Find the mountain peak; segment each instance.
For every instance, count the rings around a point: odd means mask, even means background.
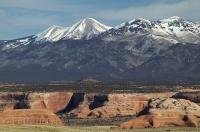
[[[149,20],[142,18],[139,18],[131,20],[134,21],[138,21],[147,22],[151,22]]]
[[[103,24],[92,18],[86,18],[82,20],[73,25],[69,30],[65,37],[65,38],[72,39],[89,39],[96,35],[101,33],[111,28]]]
[[[54,25],[52,26],[49,27],[49,28],[42,32],[36,35],[38,41],[43,40],[45,40],[50,41],[55,39],[57,35],[58,36],[63,30],[67,29],[65,28],[60,26]]]
[[[137,18],[139,19],[134,19],[128,22],[131,24],[136,24],[141,25],[139,24],[151,25],[151,21],[143,18]]]
[[[56,32],[59,30],[63,29],[63,27],[55,25],[53,25],[51,26],[41,33],[37,35],[39,36],[43,34],[46,34],[47,36]]]
[[[166,19],[162,19],[161,22],[174,22],[177,21],[175,22],[180,22],[184,20],[182,17],[177,16],[174,16],[170,17]]]
[[[151,21],[147,20],[143,18],[136,18],[138,19],[133,19],[127,22],[121,24],[115,27],[115,29],[121,28],[125,27],[124,26],[132,29],[135,28],[140,27],[144,28],[148,28],[151,27]]]
[[[86,18],[84,19],[83,19],[72,26],[70,27],[63,27],[54,25],[50,27],[44,31],[36,35],[36,40],[41,41],[41,40],[50,41],[57,41],[63,39],[89,39],[96,35],[97,35],[111,28],[99,22],[93,18]]]
[[[89,22],[99,22],[95,19],[90,17],[87,17],[83,19],[80,21]]]
[[[184,19],[181,17],[177,16],[173,16],[168,19],[176,19],[174,20]]]

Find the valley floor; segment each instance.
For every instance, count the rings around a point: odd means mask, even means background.
[[[187,131],[194,132],[199,132],[200,130],[200,128],[184,128],[186,127],[178,128],[153,128],[137,129],[125,130],[116,128],[109,126],[100,126],[82,127],[60,127],[44,126],[26,125],[1,125],[0,128],[0,132],[162,132],[166,131],[175,132],[183,132]]]

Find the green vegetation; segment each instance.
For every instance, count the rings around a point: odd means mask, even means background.
[[[59,116],[66,125],[71,126],[115,126],[120,124],[124,122],[132,119],[136,117],[134,116],[126,116],[106,118],[86,118],[88,119],[80,118],[74,118],[70,116],[69,117],[66,113],[63,113],[59,114]]]
[[[0,128],[0,132],[163,132],[172,131],[170,132],[179,131],[183,131],[181,132],[189,131],[196,132],[200,131],[200,128],[154,128],[138,129],[124,130],[117,128],[113,128],[109,126],[101,126],[83,127],[61,127],[43,126],[36,126],[32,125],[32,126],[21,125],[15,126],[17,125],[1,125]]]

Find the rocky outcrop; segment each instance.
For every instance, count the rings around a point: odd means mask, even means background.
[[[150,99],[155,99],[159,98],[162,99],[160,98],[165,99],[172,97],[175,93],[173,92],[163,92],[159,93],[160,92],[156,93],[142,93],[141,95],[145,96]]]
[[[62,121],[52,112],[48,110],[44,109],[37,110],[27,109],[20,109],[16,110],[6,110],[2,112],[0,112],[0,124],[23,124],[46,125],[54,125],[59,126],[63,125]]]
[[[182,126],[197,127],[198,125],[199,120],[200,116],[200,106],[188,100],[182,99],[177,99],[170,98],[166,99],[158,99],[152,100],[149,104],[148,109],[146,113],[132,120],[121,124],[120,127],[123,128],[138,128],[155,127],[155,128],[159,127],[163,127]]]
[[[141,111],[147,106],[149,99],[146,97],[141,95],[129,94],[114,94],[102,95],[92,94],[88,94],[84,96],[84,100],[75,108],[77,109],[72,110],[70,113],[76,117],[81,118],[107,118],[119,116],[124,116],[135,115]]]
[[[47,109],[55,113],[56,113],[63,110],[68,104],[73,94],[74,93],[68,92],[58,92],[40,93],[29,93],[18,92],[14,93],[1,93],[0,96],[0,109],[1,111],[5,110],[20,109]]]
[[[136,116],[136,118],[124,123],[119,126],[122,128],[128,128],[163,127],[182,126],[197,127],[200,120],[200,106],[194,102],[198,102],[198,91],[183,91],[178,93],[144,93],[146,94],[139,93],[121,94],[117,93],[109,94],[85,93],[59,92],[37,93],[25,93],[21,92],[11,93],[0,93],[0,110],[3,112],[0,112],[0,124],[50,124],[52,125],[61,124],[60,120],[54,113],[66,114],[68,118],[68,116],[72,116],[76,118],[108,118],[124,116]],[[184,98],[187,94],[187,100],[177,98]]]
[[[59,112],[66,108],[73,94],[74,93],[68,92],[52,92],[48,93],[32,93],[28,95],[28,100],[30,107],[30,109],[46,109],[50,110],[55,113]]]
[[[170,111],[172,112],[168,113],[160,113],[153,115],[144,115],[137,118],[121,124],[120,127],[124,129],[139,128],[147,128],[152,127],[156,128],[163,127],[197,127],[198,125],[195,117],[191,115],[185,115],[178,113]]]
[[[27,93],[17,92],[13,93],[9,93],[5,92],[6,93],[0,93],[0,111],[6,110],[19,109],[25,109],[29,108],[29,103],[27,101],[28,94]]]
[[[142,111],[148,105],[149,99],[154,98],[168,98],[172,93],[158,93],[150,94],[152,93],[146,94],[134,94],[136,93],[128,94],[104,94],[86,93],[88,94],[83,93],[61,92],[38,93],[26,93],[20,92],[18,93],[0,93],[0,100],[1,110],[24,109],[46,109],[50,110],[55,113],[59,112],[69,114],[77,118],[107,118],[119,116],[131,116],[136,115]]]
[[[179,112],[183,114],[192,114],[190,115],[200,116],[200,106],[195,103],[192,102],[188,100],[182,99],[177,99],[169,98],[167,99],[158,99],[152,100],[149,104],[149,109],[150,107],[149,111],[150,115],[152,113],[157,113],[159,111],[167,111],[165,110],[175,111]]]
[[[174,95],[173,98],[180,99],[186,99],[196,103],[200,103],[200,91],[182,91],[184,92],[179,92]]]
[[[105,95],[97,94],[93,94],[75,93],[71,99],[71,100],[68,107],[66,108],[66,112],[68,112],[73,116],[77,118],[88,118],[91,111],[99,107],[102,107],[105,103],[107,100],[108,102],[107,97],[109,96]]]
[[[50,125],[62,125],[62,123],[58,116],[53,113],[56,113],[64,109],[68,104],[71,98],[72,94],[73,93],[67,92],[62,92],[42,93],[29,93],[17,92],[15,93],[1,93],[0,96],[0,111],[1,109],[0,116],[0,124],[34,124],[39,125],[43,124]]]

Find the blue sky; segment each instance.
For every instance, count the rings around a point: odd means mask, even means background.
[[[114,26],[123,22],[136,18],[143,18],[152,20],[156,20],[173,16],[180,16],[187,19],[195,21],[200,21],[200,0],[0,0],[0,40],[11,39],[22,37],[30,35],[36,34],[47,28],[52,25],[69,26],[83,18],[88,17],[92,17],[105,24],[110,26]]]

